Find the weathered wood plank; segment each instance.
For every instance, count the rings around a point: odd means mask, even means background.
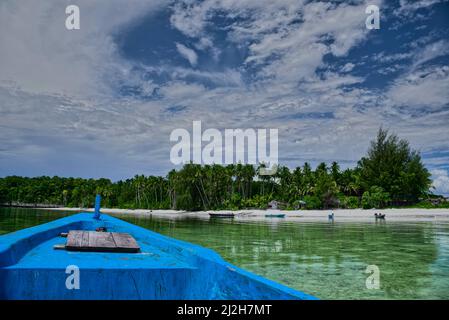
[[[90,233],[86,231],[84,231],[82,237],[80,244],[81,247],[88,247],[89,245],[89,241]]]
[[[124,233],[98,232],[92,231],[84,231],[74,230],[69,232],[67,238],[66,249],[72,251],[110,252],[138,252],[140,248],[135,240],[131,235]]]
[[[71,247],[79,247],[81,246],[81,242],[83,235],[84,231],[74,230],[75,231],[70,231],[67,237],[67,239],[66,246]]]
[[[88,247],[90,248],[97,249],[116,248],[116,244],[115,243],[112,235],[108,232],[89,232],[89,243]]]
[[[113,238],[116,244],[117,248],[127,249],[132,250],[136,250],[137,252],[140,248],[137,243],[135,239],[130,235],[126,233],[112,233]]]

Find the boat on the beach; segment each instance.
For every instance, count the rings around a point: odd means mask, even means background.
[[[270,218],[285,218],[286,214],[278,213],[268,213],[270,214],[265,214],[265,217]]]
[[[34,300],[73,299],[125,300],[130,299],[314,299],[314,297],[264,278],[239,268],[225,261],[215,252],[200,246],[170,238],[110,216],[88,213],[79,213],[44,224],[0,236],[0,299],[30,299]]]
[[[212,218],[234,218],[235,214],[233,213],[224,213],[217,212],[213,213],[209,213],[209,216]]]
[[[278,208],[280,203],[277,201],[273,200],[268,203],[268,208],[266,212],[265,217],[270,218],[284,218],[285,216],[285,214],[281,213],[281,212]]]

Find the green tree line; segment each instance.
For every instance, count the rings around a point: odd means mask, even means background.
[[[375,140],[371,142],[367,155],[360,160],[355,168],[341,169],[336,161],[330,164],[321,163],[314,170],[307,162],[293,169],[279,165],[277,172],[270,176],[259,174],[263,165],[256,167],[247,164],[213,165],[185,164],[181,169],[170,171],[166,177],[137,175],[130,179],[113,182],[108,179],[92,179],[53,177],[28,177],[10,176],[0,179],[0,203],[6,204],[21,203],[31,203],[61,205],[71,207],[84,207],[92,205],[94,194],[102,194],[104,207],[155,209],[203,210],[218,209],[266,208],[269,201],[276,200],[283,204],[286,209],[300,208],[313,209],[338,207],[343,208],[378,208],[389,206],[411,205],[430,195],[429,189],[431,185],[430,174],[423,164],[419,153],[411,149],[408,142],[385,130],[380,129]]]

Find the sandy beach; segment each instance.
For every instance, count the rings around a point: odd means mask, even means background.
[[[328,220],[328,215],[333,210],[274,210],[278,213],[285,214],[285,218],[271,218],[265,217],[266,214],[273,213],[273,210],[266,210],[252,209],[232,211],[228,210],[218,211],[198,211],[194,212],[171,210],[126,209],[116,209],[102,208],[101,211],[106,214],[148,216],[162,217],[172,219],[191,217],[209,219],[209,213],[235,213],[234,219],[251,220],[277,220],[300,221],[315,222]],[[354,221],[374,221],[374,214],[378,212],[385,214],[387,221],[445,221],[449,222],[449,209],[371,209],[367,210],[361,209],[334,209],[334,222],[343,221],[349,222]],[[93,208],[41,208],[45,210],[60,211],[93,212]]]

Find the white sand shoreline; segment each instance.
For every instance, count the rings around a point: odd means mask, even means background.
[[[108,214],[162,217],[172,219],[190,217],[209,219],[209,213],[215,212],[232,213],[236,214],[234,219],[249,220],[263,220],[278,221],[282,220],[293,221],[306,221],[310,222],[327,221],[328,215],[332,210],[275,210],[280,213],[285,214],[285,218],[268,218],[264,216],[272,211],[268,210],[250,209],[231,211],[232,210],[214,211],[199,211],[193,212],[173,210],[124,209],[117,209],[101,208],[102,212]],[[411,222],[418,221],[444,221],[449,222],[449,209],[421,209],[414,208],[410,209],[371,209],[367,210],[361,209],[339,209],[333,210],[335,222],[342,221],[350,222],[353,221],[374,221],[374,213],[379,212],[386,215],[386,221],[407,221]],[[43,210],[79,212],[79,211],[88,212],[93,212],[93,208],[39,208]]]

